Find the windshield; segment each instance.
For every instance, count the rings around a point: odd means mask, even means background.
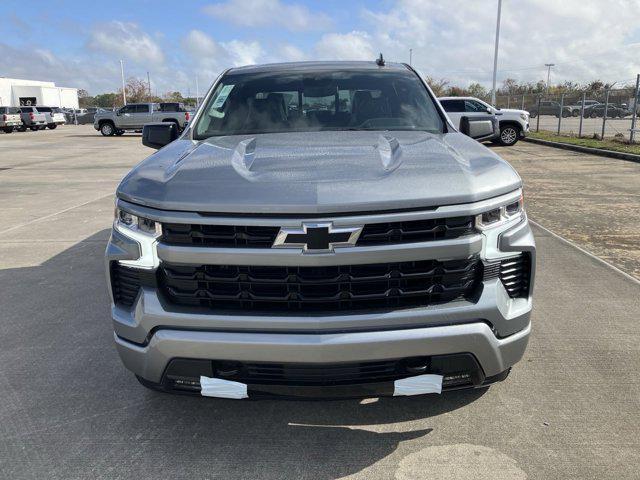
[[[436,133],[443,132],[443,122],[426,89],[417,76],[410,71],[372,72],[357,70],[338,71],[246,73],[232,74],[224,77],[211,95],[195,127],[194,138],[199,139],[223,135],[330,130],[421,130]]]

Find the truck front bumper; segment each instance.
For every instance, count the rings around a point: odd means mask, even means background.
[[[189,387],[197,386],[199,375],[216,377],[216,365],[268,365],[272,368],[300,370],[312,367],[329,370],[337,366],[351,366],[393,361],[403,365],[416,359],[424,359],[427,373],[443,372],[438,363],[443,357],[456,358],[465,355],[472,359],[467,386],[480,386],[493,379],[501,379],[524,354],[531,329],[530,320],[535,263],[535,244],[527,219],[520,220],[489,233],[475,235],[457,243],[449,241],[448,254],[465,256],[479,254],[487,261],[521,255],[530,256],[530,286],[528,296],[511,298],[500,278],[484,277],[476,298],[423,307],[383,311],[355,311],[329,315],[229,313],[170,305],[157,288],[143,284],[130,307],[112,304],[114,336],[118,352],[125,366],[146,383],[158,388],[171,389],[170,380],[177,378],[172,369],[176,361],[193,362],[177,377]],[[111,289],[111,268],[114,263],[143,257],[145,253],[135,240],[114,229],[106,251],[107,272]],[[247,385],[257,391],[275,393],[297,395],[301,392],[314,396],[344,396],[346,386],[319,387],[294,382],[283,385]],[[164,245],[153,246],[161,261],[177,261],[182,254],[187,262],[209,255],[206,249],[196,249],[195,253]],[[420,255],[422,259],[442,255],[436,242],[430,242],[421,251],[407,253],[399,247],[393,252],[399,255]],[[384,394],[389,392],[389,383],[347,390],[347,395]],[[286,251],[281,258],[268,250],[257,254],[250,262],[271,261],[283,264],[289,261]],[[223,264],[232,259],[217,251],[210,259]],[[346,253],[353,262],[359,256],[355,248]],[[367,264],[368,258],[356,260]],[[243,251],[245,261],[250,253]]]

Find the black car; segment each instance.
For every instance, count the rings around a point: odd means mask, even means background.
[[[609,104],[607,107],[607,118],[623,118],[631,114],[626,108],[613,104]],[[596,104],[584,108],[584,117],[596,118],[597,117],[603,117],[605,110],[605,104]]]
[[[531,118],[535,118],[538,114],[543,115],[553,115],[558,117],[561,110],[560,103],[555,101],[541,101],[529,109],[530,115]],[[571,116],[571,109],[567,106],[562,106],[562,118],[566,117]]]

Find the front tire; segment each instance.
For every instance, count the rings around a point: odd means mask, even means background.
[[[52,130],[56,128],[57,128],[57,124],[50,124],[46,126],[48,127],[48,128]]]
[[[500,128],[500,135],[498,141],[500,145],[507,146],[511,146],[516,144],[519,138],[519,129],[512,125],[505,125]]]
[[[36,126],[30,126],[32,127],[28,127],[33,131],[37,131],[41,129],[40,128]]]
[[[100,127],[100,131],[103,136],[111,136],[115,134],[115,129],[113,124],[109,122],[104,122]]]
[[[5,127],[4,126],[3,131],[8,134],[13,132],[13,127]]]

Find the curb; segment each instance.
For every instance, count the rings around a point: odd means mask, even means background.
[[[525,137],[524,141],[547,146],[557,148],[591,154],[601,156],[636,162],[640,163],[640,155],[614,151],[582,146],[564,143]]]

